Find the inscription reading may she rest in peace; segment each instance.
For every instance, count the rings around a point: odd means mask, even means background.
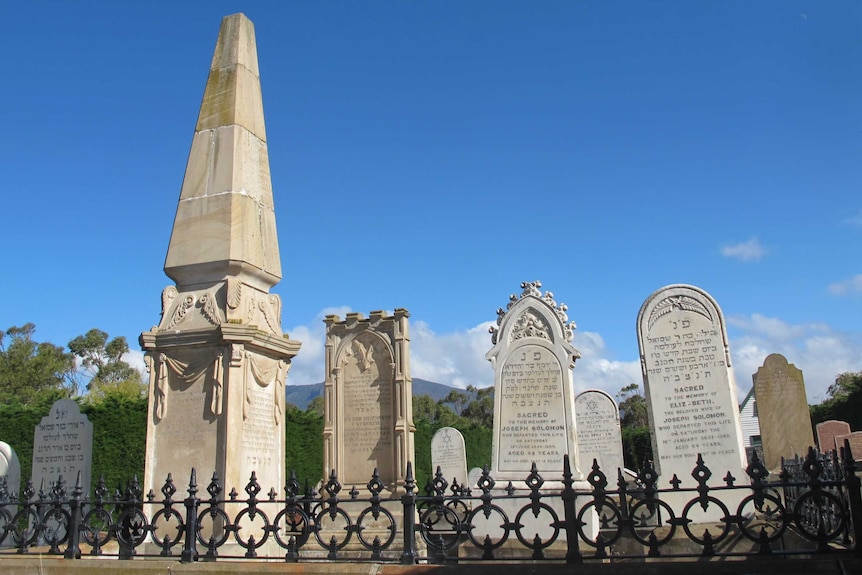
[[[547,348],[536,345],[525,345],[512,352],[503,365],[501,388],[501,418],[497,445],[498,469],[505,471],[522,471],[535,462],[539,468],[558,468],[566,450],[567,427],[564,406],[562,369],[558,360]]]

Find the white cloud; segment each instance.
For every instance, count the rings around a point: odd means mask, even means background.
[[[325,308],[315,316],[310,325],[300,325],[283,331],[290,335],[291,339],[300,341],[302,345],[297,356],[292,360],[287,382],[288,385],[307,385],[324,382],[325,359],[324,355],[325,345],[325,325],[322,320],[328,315],[338,315],[343,319],[346,314],[352,311],[349,307],[341,307]]]
[[[769,354],[779,353],[803,372],[807,395],[810,403],[818,403],[826,398],[826,390],[838,374],[847,371],[862,371],[862,334],[837,332],[825,324],[789,324],[777,318],[768,318],[759,314],[753,314],[749,317],[735,316],[728,318],[728,326],[739,333],[730,338],[731,358],[740,401],[752,386],[752,378]]]
[[[848,279],[833,283],[829,285],[829,291],[834,295],[839,295],[862,294],[862,274],[858,274],[853,277]]]
[[[747,241],[739,243],[722,246],[721,250],[721,254],[725,257],[737,259],[741,261],[756,261],[763,257],[767,252],[760,242],[759,238],[753,237]]]

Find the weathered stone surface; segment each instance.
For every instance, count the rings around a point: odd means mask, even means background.
[[[757,403],[765,467],[772,472],[780,473],[782,457],[790,459],[796,455],[805,456],[814,442],[809,410],[802,371],[789,363],[785,357],[779,354],[771,354],[765,359],[763,364],[753,376],[754,392]]]
[[[840,435],[846,435],[851,433],[851,428],[849,423],[845,421],[835,420],[827,420],[816,425],[817,443],[819,450],[824,453],[835,450],[842,446],[836,444],[836,437]]]
[[[194,468],[199,485],[205,486],[215,472],[226,491],[234,488],[241,493],[254,472],[263,494],[272,489],[280,493],[285,483],[284,407],[287,372],[301,344],[281,332],[281,299],[268,291],[281,277],[253,24],[240,13],[223,19],[189,157],[165,265],[165,273],[177,283],[163,290],[161,322],[140,337],[150,374],[146,461],[144,488],[158,491],[170,473],[177,485],[187,484]]]
[[[835,441],[839,448],[845,446],[845,441],[849,441],[850,448],[855,461],[862,461],[862,431],[857,431],[847,434],[840,434],[835,437]]]
[[[431,439],[431,451],[432,473],[436,473],[439,468],[443,476],[450,486],[456,481],[462,486],[467,486],[468,478],[465,443],[463,436],[459,430],[451,427],[444,427],[437,430]]]
[[[577,429],[577,441],[580,461],[586,471],[590,470],[595,460],[611,485],[616,481],[618,469],[624,468],[619,409],[615,400],[606,392],[599,390],[587,390],[577,395],[575,402]]]
[[[560,475],[564,455],[569,454],[579,475],[572,375],[571,371],[580,354],[570,343],[573,337],[574,323],[568,321],[565,305],[557,305],[551,293],[540,293],[541,282],[523,282],[521,296],[512,295],[506,310],[498,309],[497,328],[492,329],[493,348],[485,355],[495,369],[495,397],[491,475],[496,480],[523,481],[534,462],[539,472]]]
[[[408,314],[406,309],[396,309],[393,316],[374,310],[366,320],[358,313],[349,313],[344,321],[334,314],[324,318],[327,327],[326,350],[326,377],[324,385],[324,473],[326,477],[334,470],[343,485],[366,486],[375,469],[389,492],[394,492],[403,482],[409,462],[415,461],[412,409],[412,380],[410,376]]]
[[[736,478],[744,477],[745,456],[739,418],[738,403],[731,365],[724,319],[716,301],[700,288],[684,285],[670,285],[650,295],[641,308],[637,319],[638,337],[656,468],[660,475],[659,483],[665,485],[675,474],[683,487],[697,487],[691,474],[700,453],[715,480],[729,472]],[[669,494],[665,497],[681,510],[690,494],[682,494],[676,498]],[[715,513],[706,513],[702,521],[713,521]]]
[[[31,476],[35,490],[43,489],[47,494],[52,485],[62,477],[68,489],[74,486],[80,471],[81,477],[81,486],[85,493],[89,493],[91,483],[92,461],[93,426],[86,416],[80,412],[80,407],[75,401],[68,399],[60,399],[53,404],[47,416],[43,417],[35,429]]]

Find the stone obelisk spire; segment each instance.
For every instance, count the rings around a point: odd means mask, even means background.
[[[284,485],[284,388],[291,361],[301,344],[288,338],[281,330],[281,300],[268,290],[281,279],[281,272],[253,23],[240,13],[223,18],[189,156],[164,269],[176,285],[163,290],[161,322],[140,337],[150,371],[146,469],[146,488],[158,489],[170,472],[176,481],[185,482],[192,467],[196,468],[199,480],[207,481],[215,471],[226,488],[236,487],[240,493],[254,470],[264,492]]]

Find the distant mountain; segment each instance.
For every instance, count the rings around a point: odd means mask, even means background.
[[[305,410],[310,402],[316,397],[322,395],[324,383],[318,383],[307,385],[290,385],[286,386],[286,401],[297,406],[302,410]],[[416,378],[413,378],[413,392],[414,396],[423,395],[429,395],[436,401],[445,398],[453,389],[459,389],[447,385]]]

